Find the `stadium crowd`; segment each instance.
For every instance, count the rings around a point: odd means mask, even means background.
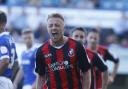
[[[106,9],[113,10],[111,9],[118,10],[127,10],[128,8],[127,0],[0,0],[0,3],[3,5],[13,6],[15,5],[26,6],[30,5],[28,6],[37,6],[52,7],[59,7],[63,8],[61,7],[68,8],[78,8],[83,9],[81,8],[86,9]]]
[[[115,2],[115,0],[78,0],[0,0],[0,4],[8,6],[8,22],[7,29],[10,30],[13,35],[16,39],[17,40],[20,36],[23,29],[28,28],[32,29],[34,32],[34,36],[35,34],[36,41],[40,42],[44,41],[43,42],[49,38],[46,29],[46,24],[42,17],[42,14],[40,10],[40,7],[47,7],[64,8],[71,8],[96,9],[103,9],[107,8],[111,10],[113,9],[122,10],[122,18],[117,22],[117,26],[114,27],[116,28],[110,28],[110,30],[106,29],[107,28],[102,28],[98,27],[98,28],[102,34],[101,33],[101,37],[105,36],[105,40],[101,39],[101,41],[100,43],[107,46],[113,43],[117,43],[121,45],[123,47],[128,47],[128,35],[127,37],[128,29],[128,16],[126,12],[123,10],[127,9],[126,0]],[[35,14],[31,15],[26,13],[24,9],[25,9],[25,6],[37,6],[37,9]],[[23,9],[22,10],[20,14],[16,14],[10,9],[14,6],[22,6]],[[66,29],[70,28],[71,29],[74,27],[70,26],[66,26]],[[87,27],[85,26],[86,29],[90,29],[92,27]],[[67,32],[65,34],[69,35],[69,31],[65,31]],[[103,35],[103,34],[104,31],[108,33]],[[19,39],[18,41],[20,41]]]
[[[7,28],[12,34],[16,40],[17,41],[21,42],[21,40],[17,40],[21,35],[22,30],[27,29],[25,28],[30,28],[34,33],[34,35],[36,39],[37,42],[42,42],[46,41],[49,37],[47,32],[46,29],[46,23],[44,18],[41,17],[43,17],[41,12],[40,9],[41,8],[37,8],[35,13],[34,14],[30,14],[26,13],[25,9],[24,8],[26,7],[21,7],[24,9],[21,9],[21,13],[18,14],[13,12],[10,6],[8,9],[8,21]],[[98,26],[97,27],[100,31],[101,33],[101,37],[104,38],[100,40],[100,43],[107,46],[114,43],[121,45],[122,47],[126,47],[127,49],[128,45],[128,17],[127,13],[123,12],[125,13],[122,13],[122,17],[120,19],[117,23],[117,25],[113,28],[102,28]],[[73,29],[75,27],[67,25],[69,26],[66,26],[66,30],[65,33],[67,36],[70,32],[72,28]],[[85,27],[87,26],[83,27],[87,29],[88,30],[92,28],[90,27]]]
[[[0,4],[6,6],[7,16],[2,12],[0,13],[1,17],[0,23],[1,31],[0,35],[1,39],[0,50],[0,64],[8,62],[6,66],[0,66],[0,69],[5,68],[11,71],[4,72],[2,71],[0,78],[3,82],[8,83],[3,77],[7,77],[10,81],[10,85],[16,89],[40,89],[44,88],[51,89],[82,89],[83,86],[85,89],[89,89],[91,86],[91,89],[107,89],[109,83],[111,85],[114,81],[115,77],[118,72],[119,60],[120,58],[110,53],[107,47],[115,45],[122,48],[128,48],[128,14],[124,10],[128,9],[122,6],[127,6],[125,0],[120,4],[118,3],[114,3],[114,0],[106,0],[108,4],[104,4],[104,0],[0,0]],[[50,8],[48,7],[59,8],[63,8],[92,9],[105,9],[118,10],[122,10],[121,18],[117,22],[115,27],[107,28],[99,26],[93,27],[85,26],[81,27],[75,26],[71,26],[66,24],[66,18],[57,13],[52,14],[47,16],[47,23],[45,20],[41,10],[43,7]],[[13,39],[12,40],[11,35],[17,43],[24,43],[27,49],[23,49],[21,56],[21,63],[19,66],[16,49]],[[108,61],[112,61],[114,65],[112,73],[108,74],[108,70],[109,66],[107,66],[105,62]],[[31,7],[35,6],[35,13],[31,14],[27,14],[26,7]],[[15,11],[12,6],[17,6],[21,8],[18,13],[14,13]],[[34,46],[36,43],[45,44],[38,48]],[[5,30],[9,31],[12,34],[6,34]],[[9,66],[12,62],[12,65],[9,69]],[[82,60],[76,60],[80,58]],[[7,62],[1,62],[5,60]],[[103,77],[101,76],[103,71]],[[35,71],[36,73],[38,76],[35,75]],[[4,28],[6,24],[6,29]],[[47,40],[50,38],[49,42]],[[13,48],[13,53],[11,52]],[[17,65],[15,64],[17,61]],[[8,40],[5,42],[3,41]],[[73,37],[71,38],[67,37]]]

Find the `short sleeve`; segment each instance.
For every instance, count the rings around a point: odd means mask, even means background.
[[[104,61],[100,56],[101,55],[95,54],[94,58],[95,58],[93,62],[93,63],[99,70],[103,72],[107,70],[108,69]]]
[[[15,48],[14,46],[15,52],[15,61],[18,61],[18,57],[15,44],[14,43]]]
[[[2,60],[6,58],[9,59],[9,51],[7,47],[8,46],[2,45],[0,45],[0,60]]]
[[[45,75],[45,64],[44,57],[41,51],[41,48],[39,48],[38,50],[37,48],[36,57],[36,65],[35,72],[42,76]]]
[[[83,71],[81,72],[85,72],[88,71],[91,67],[90,63],[84,48],[79,42],[77,45],[77,51],[76,49],[77,53],[78,64],[79,68]]]
[[[114,56],[107,50],[106,49],[105,55],[105,59],[109,60],[115,63],[118,63],[119,61],[119,59],[118,58],[114,58]]]

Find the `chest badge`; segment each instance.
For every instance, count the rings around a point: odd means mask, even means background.
[[[73,57],[75,54],[74,53],[74,49],[71,48],[69,51],[68,55],[69,57]]]

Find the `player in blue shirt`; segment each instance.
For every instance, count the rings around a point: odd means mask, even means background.
[[[10,34],[9,33],[4,31],[5,26],[7,22],[7,18],[4,12],[0,11],[0,89],[13,89],[13,85],[11,79],[13,70],[12,72],[12,69],[13,65],[17,58],[16,50],[14,42]]]
[[[34,74],[35,64],[35,60],[36,46],[35,48],[33,44],[34,38],[33,32],[29,29],[25,29],[22,33],[22,36],[27,49],[22,52],[22,64],[24,75],[24,84],[23,89],[35,89],[35,83],[36,75]]]

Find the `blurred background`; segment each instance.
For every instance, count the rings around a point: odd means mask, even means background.
[[[118,56],[120,59],[120,65],[119,69],[118,74],[115,81],[109,88],[110,89],[128,89],[128,37],[128,0],[0,0],[0,10],[4,11],[7,13],[8,17],[8,23],[6,29],[10,31],[16,42],[18,55],[19,55],[19,61],[21,61],[20,59],[21,53],[22,51],[25,47],[21,38],[21,33],[24,29],[29,28],[34,31],[35,41],[35,42],[38,46],[49,38],[46,27],[46,21],[48,14],[56,12],[61,14],[64,16],[66,24],[65,31],[65,35],[69,35],[70,30],[71,30],[75,27],[79,27],[79,26],[83,27],[88,30],[95,27],[95,28],[99,29],[101,36],[100,44],[101,44],[109,48],[109,49],[113,54]],[[110,66],[110,72],[113,65],[110,63],[107,64]]]

